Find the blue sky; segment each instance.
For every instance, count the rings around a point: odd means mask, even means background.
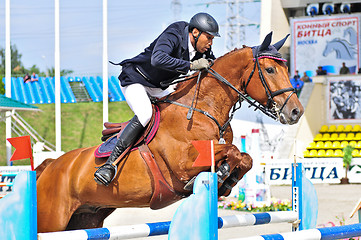
[[[74,76],[93,75],[102,75],[102,0],[60,0],[60,59],[61,69],[69,69],[74,70]],[[108,56],[111,61],[118,62],[124,59],[133,57],[139,53],[155,39],[168,24],[172,23],[175,19],[174,13],[171,7],[171,0],[158,0],[154,1],[144,0],[125,1],[113,0],[108,0]],[[54,66],[54,0],[11,0],[11,43],[15,44],[22,55],[22,61],[25,67],[30,68],[34,63],[44,72],[46,68]],[[216,56],[220,56],[226,53],[225,44],[226,4],[205,4],[212,1],[188,0],[179,0],[182,5],[179,14],[179,19],[187,21],[198,12],[207,12],[214,16],[220,25],[220,33],[222,37],[214,40],[213,50]],[[244,17],[258,23],[260,15],[260,3],[245,3]],[[259,44],[259,29],[255,27],[246,27],[246,40],[238,46],[244,45],[251,46]],[[1,1],[0,10],[0,47],[5,48],[5,1]],[[118,75],[120,67],[109,65],[109,75]]]

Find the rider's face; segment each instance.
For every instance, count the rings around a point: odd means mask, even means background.
[[[207,51],[211,46],[213,43],[213,38],[215,37],[205,32],[202,32],[199,38],[198,37],[197,47],[196,45],[197,49],[196,50],[201,53],[203,53]],[[199,33],[198,29],[195,28],[194,30],[193,28],[192,35],[195,37],[197,37]]]

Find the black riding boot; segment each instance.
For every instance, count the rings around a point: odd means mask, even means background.
[[[116,175],[117,167],[116,165],[113,165],[113,163],[121,154],[125,150],[137,139],[138,135],[142,132],[144,128],[137,118],[136,114],[130,121],[121,134],[113,150],[106,163],[101,166],[94,174],[94,180],[98,183],[103,185],[108,186]]]

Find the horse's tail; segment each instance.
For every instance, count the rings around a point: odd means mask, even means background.
[[[46,167],[52,163],[55,159],[47,158],[49,159],[45,159],[38,167],[37,166],[35,170],[36,172],[36,180],[40,177],[41,173],[45,170]]]

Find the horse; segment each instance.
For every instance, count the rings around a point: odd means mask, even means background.
[[[266,36],[261,45],[252,48],[246,46],[229,52],[215,60],[211,68],[200,72],[184,81],[176,82],[176,90],[165,99],[161,99],[156,103],[160,111],[160,123],[157,133],[148,146],[159,170],[158,174],[166,180],[160,183],[145,162],[138,150],[132,151],[119,163],[117,175],[109,186],[99,185],[93,179],[94,171],[106,160],[94,157],[96,146],[72,150],[55,159],[46,159],[37,170],[37,200],[38,232],[50,232],[66,230],[102,227],[104,219],[117,208],[132,207],[150,207],[155,209],[167,206],[191,194],[191,189],[185,187],[197,175],[203,171],[209,171],[210,167],[192,167],[198,153],[192,144],[193,140],[213,140],[217,174],[222,167],[228,171],[223,175],[218,184],[220,195],[230,195],[231,188],[252,168],[252,158],[246,153],[240,152],[236,146],[232,144],[233,136],[229,122],[236,105],[243,100],[284,124],[296,124],[302,115],[304,110],[289,81],[287,66],[278,51],[287,37],[271,46],[272,32]],[[154,204],[154,197],[157,189],[160,205]],[[190,119],[186,118],[191,108],[192,112]]]
[[[336,58],[339,59],[350,60],[355,59],[356,51],[355,49],[350,43],[343,39],[337,38],[336,38],[332,40],[328,42],[327,42],[326,46],[323,52],[323,56],[325,57],[333,51],[337,52],[336,53]]]

